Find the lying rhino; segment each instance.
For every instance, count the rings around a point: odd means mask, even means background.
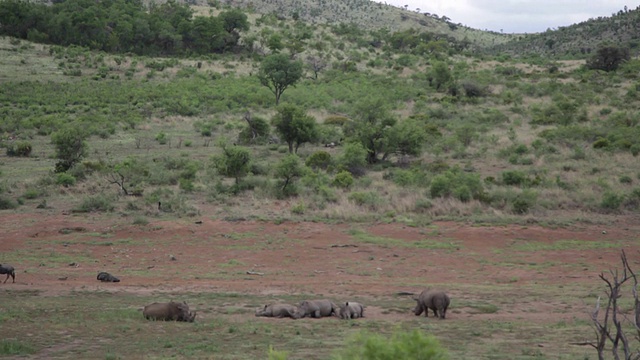
[[[428,289],[423,291],[420,295],[412,297],[417,303],[413,311],[416,316],[420,315],[424,312],[426,317],[428,317],[428,310],[430,309],[434,312],[434,316],[444,319],[446,315],[446,311],[450,304],[450,299],[448,295],[441,291],[437,291]]]
[[[174,321],[193,322],[196,316],[196,312],[190,312],[189,307],[186,302],[179,303],[172,301],[168,303],[153,303],[144,307],[143,314],[146,319],[161,321]]]
[[[258,317],[262,316],[267,317],[272,317],[281,318],[286,317],[293,318],[297,310],[295,306],[287,304],[273,304],[269,305],[265,305],[264,308],[260,308],[256,309],[255,316]]]
[[[106,272],[99,272],[97,276],[97,280],[99,280],[103,282],[120,282],[120,279]]]
[[[332,316],[337,316],[337,312],[338,308],[334,303],[329,300],[324,299],[322,300],[306,300],[301,302],[293,318],[298,319],[306,317],[317,318]]]
[[[7,275],[5,280],[4,282],[5,284],[10,276],[11,276],[14,284],[15,282],[15,270],[12,266],[8,265],[4,265],[0,264],[0,274],[5,274]]]
[[[340,315],[339,313],[341,319],[355,319],[364,317],[364,306],[357,302],[346,302],[340,306]]]

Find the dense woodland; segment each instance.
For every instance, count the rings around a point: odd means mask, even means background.
[[[261,11],[260,3],[237,7],[217,2],[200,6],[173,2],[147,5],[141,2],[68,0],[45,4],[15,0],[1,0],[0,5],[0,32],[5,38],[2,50],[7,53],[0,92],[0,132],[6,153],[2,167],[2,208],[15,208],[30,202],[45,204],[57,188],[74,189],[87,197],[73,206],[79,211],[123,211],[146,216],[161,198],[169,210],[181,216],[200,212],[190,201],[204,195],[210,202],[237,205],[247,196],[291,201],[291,216],[342,218],[404,218],[479,216],[482,220],[498,211],[498,218],[557,219],[560,212],[572,219],[584,211],[594,213],[637,211],[640,204],[640,173],[630,165],[640,153],[638,62],[634,35],[638,10],[627,11],[574,26],[600,34],[601,42],[583,43],[584,31],[571,27],[518,37],[506,43],[504,35],[494,34],[488,43],[450,34],[469,29],[452,25],[446,16],[427,16],[447,31],[426,23],[410,29],[369,28],[354,23],[328,23],[326,14],[317,12],[313,22],[295,6],[279,12]],[[25,180],[9,176],[15,167],[35,157],[52,163],[49,169]],[[542,38],[554,53],[518,51],[525,44],[531,51]],[[115,151],[116,143],[127,143],[130,149]],[[390,12],[406,16],[407,10],[392,8]],[[354,11],[369,4],[354,2]],[[238,205],[237,213],[252,212]],[[13,63],[24,73],[10,70]],[[606,22],[617,24],[614,32]]]

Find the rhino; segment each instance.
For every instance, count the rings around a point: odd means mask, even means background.
[[[301,302],[293,318],[298,319],[306,317],[317,318],[332,316],[336,316],[339,314],[337,312],[338,308],[332,301],[325,299],[320,300],[306,300]]]
[[[144,307],[143,314],[146,319],[161,321],[174,321],[193,322],[196,316],[196,312],[190,312],[188,304],[185,302],[181,303],[172,301],[167,303],[153,303]]]
[[[277,304],[266,305],[262,308],[256,309],[255,316],[258,317],[262,316],[267,317],[272,317],[281,318],[285,317],[294,318],[297,308],[293,305],[277,303]]]
[[[15,282],[15,268],[9,265],[4,265],[0,264],[0,274],[5,274],[7,275],[5,280],[4,282],[5,284],[11,275],[13,282],[14,284]]]
[[[364,317],[364,306],[357,302],[346,302],[340,306],[339,317],[342,319],[355,319]]]
[[[441,319],[445,319],[447,309],[450,304],[450,299],[448,295],[441,291],[426,289],[417,296],[412,297],[417,303],[413,311],[416,316],[420,315],[424,312],[426,317],[428,317],[429,308],[434,312],[434,316],[438,317]]]
[[[120,282],[120,279],[106,272],[99,272],[97,276],[97,280],[99,280],[103,282]]]

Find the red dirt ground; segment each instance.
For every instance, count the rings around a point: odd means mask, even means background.
[[[538,284],[554,286],[583,284],[586,288],[601,289],[600,272],[620,266],[620,248],[625,248],[633,267],[640,270],[640,223],[636,217],[617,218],[610,226],[582,225],[553,229],[536,226],[473,226],[464,223],[438,222],[424,228],[412,227],[401,224],[331,224],[310,222],[273,224],[266,222],[195,219],[153,222],[143,226],[130,225],[132,220],[42,213],[38,215],[4,214],[0,219],[0,261],[14,265],[17,270],[17,284],[0,284],[0,289],[38,289],[51,296],[75,290],[104,290],[145,294],[156,292],[233,292],[259,295],[308,294],[338,298],[351,296],[368,297],[388,296],[401,291],[419,292],[423,287],[432,284],[445,288],[451,283],[454,298],[466,298],[460,289],[475,285],[513,284],[514,288]],[[522,244],[550,245],[559,240],[579,240],[594,245],[570,249],[529,251],[521,249]],[[399,239],[408,246],[387,246],[362,242],[349,233],[356,228],[372,236]],[[98,271],[107,271],[123,279],[119,284],[102,284],[94,278]],[[48,255],[82,256],[75,266],[64,263],[48,263]],[[523,304],[523,309],[490,316],[520,316],[533,306],[551,306],[542,299],[540,304]],[[17,263],[11,257],[27,249],[36,257],[25,264]],[[419,248],[408,245],[425,240],[446,245],[440,248]],[[527,315],[544,322],[544,316],[558,316],[541,312]],[[581,310],[564,314],[567,318],[586,315]],[[462,310],[453,316],[471,316],[470,312]],[[612,241],[621,246],[603,247],[603,243]]]

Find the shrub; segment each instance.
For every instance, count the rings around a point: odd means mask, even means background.
[[[158,141],[159,144],[163,145],[167,143],[168,141],[168,137],[165,132],[160,132],[155,136],[155,140]]]
[[[521,186],[527,184],[527,176],[524,172],[515,170],[508,170],[510,171],[505,171],[501,173],[502,179],[502,183],[506,185],[517,186]]]
[[[333,116],[329,116],[324,120],[324,124],[329,125],[343,126],[345,124],[350,121],[347,117],[334,115]]]
[[[528,212],[530,208],[536,204],[537,200],[537,193],[533,191],[529,190],[524,190],[523,192],[517,195],[515,199],[513,199],[512,204],[512,209],[514,213],[519,214],[524,214]]]
[[[484,189],[482,183],[478,174],[463,172],[460,168],[455,168],[433,178],[429,190],[432,197],[446,197],[453,196],[462,201],[467,201],[471,199],[482,199],[484,196]]]
[[[75,212],[85,213],[90,212],[101,212],[103,211],[108,212],[113,211],[114,207],[111,199],[103,195],[98,195],[94,196],[87,197],[75,208],[72,210]]]
[[[65,187],[73,186],[76,182],[76,178],[70,174],[66,173],[58,173],[56,179],[56,183],[57,185],[61,185]]]
[[[348,198],[355,203],[360,206],[364,206],[368,207],[372,210],[376,210],[378,206],[382,201],[382,200],[376,192],[369,191],[371,192],[354,192],[349,195]]]
[[[340,188],[345,188],[345,189],[350,187],[353,185],[354,181],[353,177],[351,173],[347,171],[342,171],[337,174],[336,175],[333,181],[333,185]]]
[[[618,194],[612,191],[606,191],[603,195],[600,205],[601,209],[614,211],[619,209],[624,200],[624,195]]]
[[[331,156],[328,152],[324,151],[317,151],[307,158],[305,162],[305,165],[311,168],[316,169],[320,168],[321,169],[326,169],[331,163]]]
[[[6,152],[7,156],[22,157],[29,157],[32,151],[32,146],[29,142],[23,141],[9,145],[6,150]]]
[[[18,205],[9,198],[4,196],[0,196],[0,210],[7,210],[16,208]]]
[[[432,335],[428,335],[424,332],[419,330],[413,330],[411,331],[396,331],[390,336],[382,334],[373,334],[365,332],[356,333],[352,338],[347,341],[347,346],[336,355],[333,359],[340,360],[391,360],[404,359],[427,360],[441,360],[449,358],[448,354],[441,346],[436,338]]]

